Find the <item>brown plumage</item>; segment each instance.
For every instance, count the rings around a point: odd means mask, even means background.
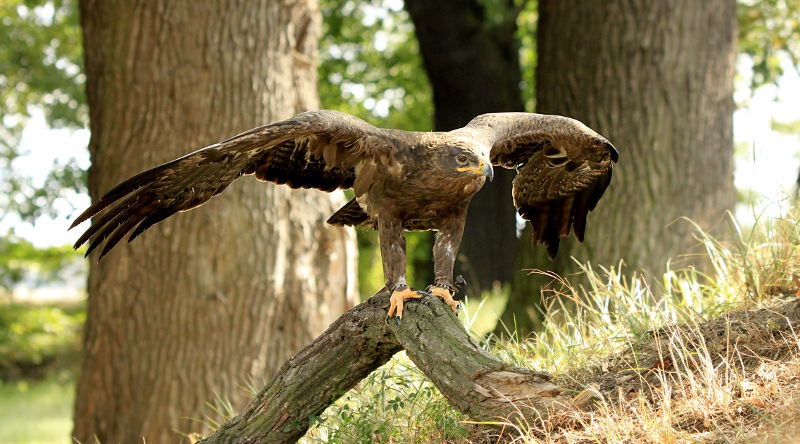
[[[533,224],[532,244],[543,243],[552,258],[557,252],[560,239],[573,230],[579,240],[583,240],[587,214],[595,206],[610,182],[613,163],[618,160],[618,152],[607,140],[578,121],[564,117],[526,113],[500,113],[479,115],[464,127],[453,131],[426,133],[377,128],[357,118],[341,112],[322,110],[303,113],[286,120],[256,128],[139,174],[117,185],[78,217],[71,228],[92,217],[92,224],[75,244],[76,248],[89,241],[87,255],[106,242],[98,258],[102,258],[126,234],[129,242],[151,226],[180,211],[193,209],[221,192],[239,176],[254,174],[259,180],[288,185],[293,188],[315,188],[326,191],[352,187],[356,197],[327,220],[334,225],[370,226],[379,230],[383,266],[387,286],[401,297],[393,298],[390,313],[402,314],[402,301],[413,297],[406,287],[404,230],[437,230],[433,252],[437,294],[447,300],[444,289],[453,290],[452,272],[471,197],[493,176],[492,164],[518,171],[513,186],[513,201],[520,215]]]

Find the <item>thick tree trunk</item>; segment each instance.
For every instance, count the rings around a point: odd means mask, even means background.
[[[623,259],[632,270],[642,268],[654,273],[662,273],[666,260],[691,251],[696,245],[690,224],[679,220],[685,216],[711,229],[735,203],[733,180],[733,81],[736,50],[735,0],[599,1],[576,4],[554,0],[540,1],[539,51],[537,103],[539,112],[571,115],[602,133],[621,149],[621,161],[609,190],[587,224],[586,243],[566,245],[557,262],[560,269],[568,269],[570,254],[602,264],[612,264]]]
[[[611,184],[596,211],[590,214],[583,246],[572,240],[562,243],[556,262],[528,259],[522,265],[551,268],[563,275],[576,270],[570,256],[608,266],[623,260],[630,271],[644,269],[659,276],[669,258],[686,266],[686,255],[697,247],[690,224],[680,219],[686,216],[708,228],[714,228],[734,204],[732,123],[736,25],[735,0],[635,0],[599,0],[587,1],[539,0],[537,88],[537,111],[577,118],[604,135],[621,150],[620,161]]]
[[[355,301],[354,232],[326,226],[324,221],[343,200],[342,196],[277,187],[245,177],[203,207],[167,220],[130,244],[117,246],[101,263],[92,265],[89,280],[89,309],[84,342],[85,352],[76,400],[74,437],[81,442],[179,442],[179,432],[198,432],[203,418],[214,414],[204,405],[220,395],[240,407],[245,400],[241,387],[250,378],[272,374],[287,357],[318,334]],[[314,59],[321,17],[314,1],[283,2],[171,1],[130,2],[101,0],[80,1],[92,135],[90,149],[92,160],[89,188],[93,199],[133,174],[246,129],[317,106]]]
[[[546,375],[507,365],[489,354],[473,342],[451,310],[438,298],[426,297],[407,305],[402,322],[386,318],[390,294],[383,292],[354,308],[337,320],[326,332],[284,364],[280,371],[261,391],[245,410],[200,442],[209,443],[237,442],[280,443],[294,442],[305,434],[309,426],[309,419],[320,415],[325,408],[397,352],[404,349],[415,364],[426,374],[453,406],[475,420],[490,421],[505,419],[513,422],[521,418],[532,422],[548,415],[552,410],[583,404],[591,398],[580,396],[574,401],[560,395],[561,390]]]
[[[521,97],[518,44],[515,38],[516,22],[516,11],[509,7],[508,16],[500,23],[491,23],[481,2],[474,0],[406,0],[405,5],[413,21],[424,65],[432,85],[435,110],[435,129],[445,131],[463,126],[476,115],[489,112],[522,111],[524,107]],[[498,169],[493,183],[487,185],[473,198],[468,212],[465,230],[459,253],[458,271],[465,276],[472,289],[487,289],[496,281],[509,283],[513,274],[514,253],[518,244],[516,236],[515,211],[511,197],[512,172]]]

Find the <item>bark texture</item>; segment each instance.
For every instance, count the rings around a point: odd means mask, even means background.
[[[352,309],[340,318],[324,333],[287,362],[241,414],[226,423],[210,436],[200,441],[204,443],[242,442],[257,443],[293,443],[305,434],[309,426],[309,418],[319,416],[325,408],[397,352],[404,348],[412,360],[432,381],[452,405],[475,420],[493,420],[521,415],[530,422],[547,415],[551,410],[574,404],[560,395],[560,389],[550,381],[547,375],[509,366],[493,357],[472,341],[449,307],[437,298],[429,296],[407,304],[403,319],[399,324],[386,316],[390,293],[382,292]]]
[[[284,360],[318,334],[356,301],[354,232],[326,226],[324,220],[344,201],[342,196],[279,187],[242,178],[209,204],[161,223],[132,243],[115,248],[100,264],[92,264],[89,280],[89,302],[83,362],[76,400],[74,437],[81,442],[179,442],[181,433],[198,431],[198,420],[213,414],[204,404],[220,395],[241,406],[245,400],[241,387],[249,378],[272,374]],[[89,190],[93,199],[133,174],[252,127],[317,107],[315,57],[320,20],[316,2],[169,1],[128,2],[101,0],[80,1],[91,126]]]
[[[635,0],[597,0],[581,2],[541,0],[539,4],[537,87],[537,112],[567,115],[580,120],[609,138],[620,150],[620,161],[609,189],[588,221],[585,244],[563,243],[554,267],[562,273],[572,270],[570,256],[611,266],[622,259],[631,270],[643,269],[660,275],[669,257],[675,262],[698,247],[689,224],[679,218],[687,217],[712,230],[735,203],[733,180],[733,81],[736,50],[736,0]]]
[[[491,23],[481,2],[474,0],[405,0],[405,6],[413,20],[424,66],[432,85],[436,130],[446,131],[463,126],[475,116],[486,112],[520,111],[524,109],[520,87],[521,78],[516,30],[516,12],[510,8],[508,15],[501,23]],[[512,279],[514,254],[518,244],[515,225],[515,211],[511,197],[511,185],[514,173],[498,167],[493,183],[487,185],[473,198],[468,211],[466,226],[459,252],[458,273],[462,273],[473,290],[490,288],[495,280],[505,284]]]

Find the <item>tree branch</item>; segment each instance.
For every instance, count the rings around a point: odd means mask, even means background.
[[[404,348],[411,359],[431,380],[453,406],[474,420],[493,420],[520,416],[530,421],[547,416],[552,410],[570,404],[568,400],[558,395],[562,391],[544,374],[510,366],[483,350],[469,337],[461,323],[447,306],[437,298],[425,297],[407,305],[401,323],[386,317],[389,300],[388,292],[383,291],[344,314],[320,336],[287,362],[242,413],[227,422],[200,443],[242,442],[267,442],[271,443],[294,442],[307,432],[310,418],[319,416],[327,407],[371,372],[389,360],[397,352]]]

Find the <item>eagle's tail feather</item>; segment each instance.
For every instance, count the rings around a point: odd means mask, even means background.
[[[364,211],[354,197],[345,205],[333,214],[327,221],[327,223],[336,226],[360,226],[369,223],[369,216]]]

